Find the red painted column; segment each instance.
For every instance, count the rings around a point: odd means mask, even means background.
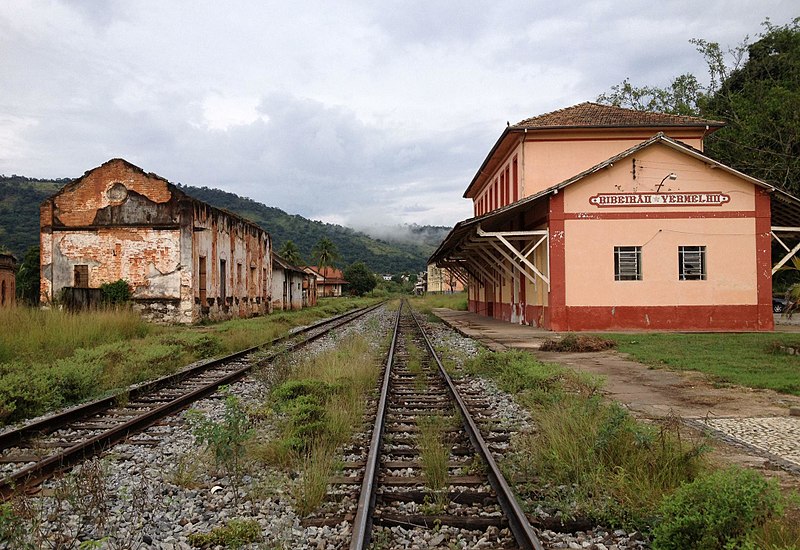
[[[755,220],[756,244],[756,257],[758,312],[758,330],[774,330],[774,321],[772,309],[772,269],[771,246],[771,211],[770,206],[771,198],[766,189],[756,188],[755,205],[756,216]]]
[[[564,218],[564,193],[559,193],[550,196],[548,220],[549,236],[550,288],[548,303],[549,315],[549,326],[544,327],[556,331],[562,331],[569,330],[566,308],[565,291],[565,241]]]

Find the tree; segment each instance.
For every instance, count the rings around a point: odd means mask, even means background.
[[[377,284],[376,277],[363,262],[359,261],[352,264],[344,270],[344,279],[349,282],[348,291],[352,294],[361,296],[373,290]]]
[[[303,261],[298,248],[293,241],[287,240],[281,247],[278,254],[289,262],[295,265],[303,265]]]
[[[331,240],[326,237],[322,237],[312,249],[312,257],[321,270],[327,267],[334,267],[335,263],[339,260],[340,255],[336,246]]]
[[[37,245],[29,248],[25,254],[16,276],[16,286],[18,297],[23,301],[31,305],[38,305],[40,296],[40,247]]]
[[[701,86],[693,75],[685,74],[675,78],[667,88],[632,85],[628,79],[613,87],[611,93],[599,95],[598,101],[623,107],[697,116],[725,121],[727,125],[709,136],[705,148],[707,154],[725,164],[792,192],[800,192],[800,17],[783,26],[775,26],[767,20],[763,24],[765,31],[755,43],[748,44],[748,36],[736,47],[723,51],[718,43],[697,39],[690,41],[703,56],[708,67],[709,81],[708,86]]]

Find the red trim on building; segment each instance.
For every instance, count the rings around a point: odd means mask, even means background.
[[[549,319],[544,327],[556,331],[567,330],[565,270],[565,241],[564,218],[564,193],[558,193],[549,197],[549,212],[548,221],[549,233],[550,289],[548,303]]]
[[[758,315],[759,325],[763,326],[763,330],[774,330],[774,319],[772,309],[772,269],[771,246],[771,200],[768,191],[764,189],[756,189],[755,199],[756,203],[755,223],[756,251],[757,292],[758,306]]]
[[[773,329],[771,307],[767,323],[760,315],[761,305],[699,305],[697,306],[571,306],[566,308],[566,327],[558,330],[580,331],[603,330],[628,330],[632,329],[651,330],[742,331],[768,331]]]
[[[569,220],[577,220],[596,219],[600,220],[639,219],[697,219],[720,218],[752,218],[756,216],[756,211],[706,211],[684,212],[677,211],[673,212],[598,212],[564,213],[564,219]]]
[[[525,308],[525,323],[532,326],[541,328],[549,326],[549,320],[548,309],[546,306],[536,305],[527,305]]]

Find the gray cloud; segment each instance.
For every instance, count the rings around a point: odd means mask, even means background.
[[[471,206],[460,196],[506,123],[594,98],[628,76],[638,83],[663,84],[681,72],[704,74],[703,62],[688,40],[697,36],[733,45],[746,34],[756,35],[765,16],[780,24],[795,16],[795,7],[781,0],[761,1],[755,14],[751,2],[712,0],[701,4],[675,0],[646,5],[633,1],[594,1],[571,4],[536,1],[436,3],[419,0],[375,3],[308,1],[301,6],[256,0],[236,0],[222,5],[214,0],[76,2],[8,0],[0,4],[0,172],[42,177],[74,177],[118,155],[176,182],[220,188],[309,217],[356,226],[409,222],[450,225],[471,214]]]

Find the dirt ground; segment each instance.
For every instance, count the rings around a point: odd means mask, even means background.
[[[446,310],[434,310],[443,320],[464,334],[481,341],[491,349],[499,350],[513,348],[528,350],[543,361],[555,362],[577,370],[601,376],[605,379],[602,393],[624,405],[639,418],[656,421],[672,417],[687,419],[720,418],[787,417],[790,407],[800,407],[800,397],[781,394],[770,390],[760,390],[734,386],[720,386],[709,382],[705,375],[695,372],[679,372],[649,367],[630,359],[616,351],[585,353],[540,352],[538,348],[541,341],[554,337],[553,333],[505,323],[471,314]],[[751,448],[713,438],[708,441],[713,448],[712,459],[723,465],[736,464],[761,470],[765,475],[777,477],[782,485],[800,490],[800,475],[785,470],[767,456]],[[698,438],[702,434],[687,427]]]

